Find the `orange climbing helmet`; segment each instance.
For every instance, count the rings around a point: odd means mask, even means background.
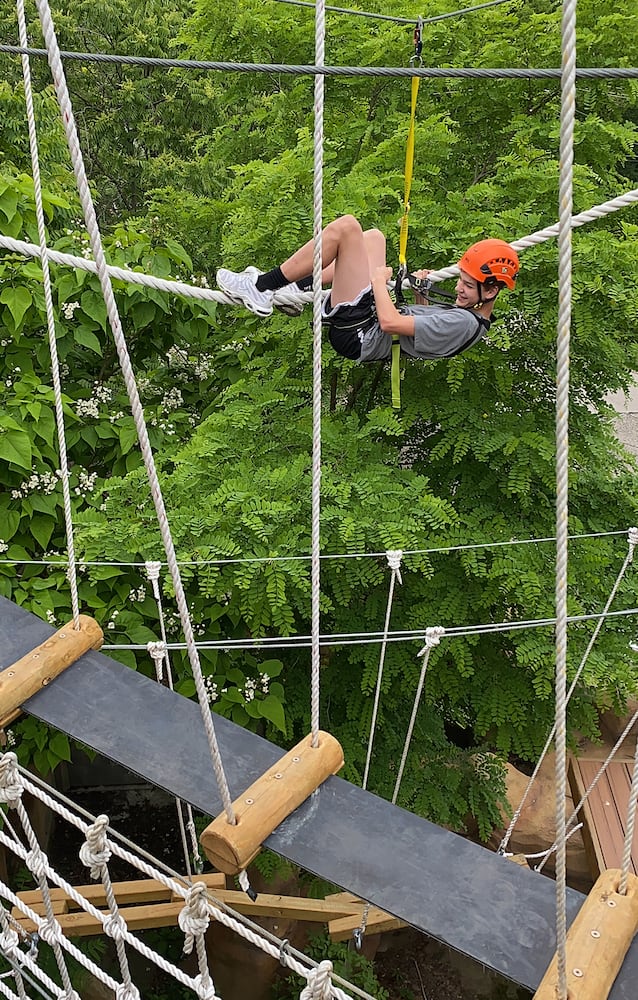
[[[505,240],[490,238],[478,242],[469,247],[458,262],[458,266],[481,284],[493,285],[495,283],[501,283],[511,289],[515,287],[516,278],[519,270],[519,259],[515,250]]]

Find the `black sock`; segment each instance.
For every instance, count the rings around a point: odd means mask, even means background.
[[[263,292],[268,290],[275,291],[289,284],[289,280],[283,274],[280,267],[276,267],[271,270],[260,275],[257,279],[255,284],[258,290]]]
[[[313,277],[311,274],[296,281],[296,284],[301,291],[308,291],[312,289],[313,285]]]

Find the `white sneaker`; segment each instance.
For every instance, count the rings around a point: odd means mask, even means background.
[[[256,286],[256,280],[260,272],[255,267],[250,267],[242,272],[235,272],[222,268],[217,271],[216,280],[218,287],[236,303],[241,304],[260,317],[266,317],[272,315],[274,293],[270,291],[259,291]]]
[[[284,286],[275,293],[276,300],[274,304],[276,309],[288,316],[295,317],[301,315],[304,309],[304,303],[298,301],[298,297],[303,294],[298,285],[294,281]]]

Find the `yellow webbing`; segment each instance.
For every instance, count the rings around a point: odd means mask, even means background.
[[[411,116],[406,149],[405,172],[404,212],[401,222],[399,249],[399,265],[406,265],[407,261],[406,257],[408,233],[408,226],[410,206],[410,195],[413,171],[415,136],[415,124],[417,101],[420,79],[419,77],[413,77],[411,83]]]
[[[406,253],[407,249],[408,229],[410,205],[410,194],[413,171],[415,136],[415,125],[417,101],[420,79],[419,77],[413,77],[411,83],[411,116],[406,149],[405,170],[405,183],[403,213],[401,221],[399,248],[399,263],[400,269],[405,269],[407,265]],[[398,337],[393,338],[391,369],[392,407],[400,410],[400,346]]]

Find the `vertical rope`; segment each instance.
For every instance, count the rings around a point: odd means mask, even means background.
[[[209,707],[186,598],[150,443],[142,407],[112,287],[84,163],[48,0],[36,0],[47,49],[48,56],[84,215],[108,316],[129,398],[168,564],[170,571],[207,739],[219,791],[229,823],[234,824],[236,820]]]
[[[122,931],[126,929],[126,924],[119,911],[108,867],[111,853],[106,834],[109,822],[107,816],[101,814],[86,831],[86,840],[79,852],[81,861],[90,869],[90,876],[94,879],[101,879],[110,916],[104,925],[105,931],[114,941],[122,978],[122,1000],[139,1000],[139,992],[132,982]]]
[[[397,579],[401,583],[400,565],[403,554],[401,550],[387,550],[386,555],[392,573],[389,588],[385,619],[383,640],[380,653],[380,657],[370,731],[367,754],[362,785],[362,789],[366,789],[369,774],[380,696],[390,619],[395,583]]]
[[[218,1000],[214,985],[209,968],[205,940],[205,935],[210,922],[210,911],[207,899],[207,886],[201,882],[197,882],[190,889],[183,908],[178,917],[178,923],[185,935],[185,942],[183,950],[184,955],[190,955],[195,945],[199,971],[198,982],[200,997],[206,997],[206,1000]]]
[[[68,464],[63,405],[52,293],[45,221],[42,196],[37,135],[36,131],[29,58],[25,53],[21,56],[28,124],[28,131],[33,175],[34,193],[40,252],[50,354],[51,358],[56,424],[58,441],[68,559],[67,577],[69,584],[74,628],[79,630],[79,602]],[[24,48],[28,48],[28,40],[23,0],[17,0],[17,10],[20,45]]]
[[[158,612],[161,638],[161,643],[148,643],[147,648],[154,662],[158,683],[162,683],[163,669],[165,665],[167,681],[170,690],[174,690],[174,685],[165,623],[165,619],[159,579],[161,568],[161,563],[148,561],[145,565],[148,580],[151,584]],[[197,873],[203,872],[203,864],[199,849],[191,805],[176,797],[175,801],[182,844],[186,874],[190,880],[192,876],[190,858],[191,852]],[[191,840],[190,853],[187,841],[186,830],[188,830]],[[183,811],[186,807],[187,821],[185,825]]]
[[[321,410],[322,324],[321,320],[322,300],[322,238],[323,206],[322,191],[323,179],[324,95],[325,83],[323,74],[316,74],[314,88],[314,210],[313,234],[314,242],[313,271],[313,408],[312,488],[311,577],[312,600],[311,617],[311,662],[312,666],[311,687],[311,744],[314,748],[318,745],[320,679],[320,544],[321,476]],[[325,0],[317,0],[315,18],[315,64],[323,67],[325,59]]]
[[[563,0],[560,141],[559,224],[558,242],[559,252],[559,306],[557,340],[556,440],[556,622],[555,640],[556,654],[556,832],[557,846],[556,869],[556,892],[558,1000],[567,1000],[566,963],[567,918],[566,913],[566,766],[567,575],[568,563],[569,382],[571,310],[571,219],[573,199],[573,145],[575,114],[576,52],[576,0]]]
[[[636,819],[636,808],[638,800],[638,741],[637,739],[632,780],[627,810],[626,831],[621,866],[621,876],[618,891],[620,895],[626,895],[629,872]]]
[[[432,649],[439,644],[445,630],[441,627],[431,627],[425,630],[425,645],[418,655],[424,657],[419,681],[414,700],[412,712],[396,782],[391,802],[396,803],[410,746],[420,700],[430,656]]]

